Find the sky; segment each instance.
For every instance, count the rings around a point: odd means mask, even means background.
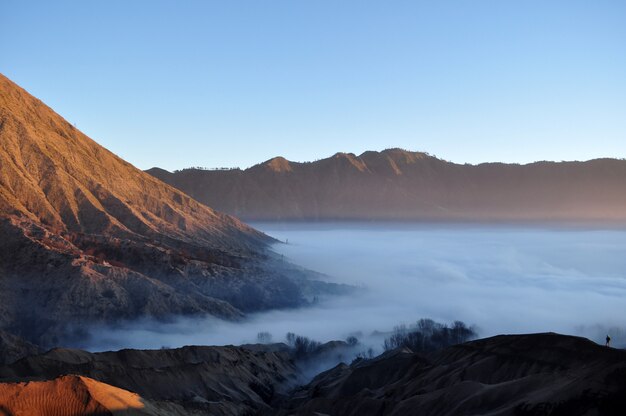
[[[155,166],[173,170],[191,166],[244,168],[279,155],[295,161],[317,160],[340,151],[356,153],[393,147],[426,152],[457,163],[505,162],[524,163],[540,160],[585,160],[600,157],[626,158],[626,2],[622,1],[346,1],[56,1],[0,0],[0,72],[39,98],[95,140],[143,170]]]

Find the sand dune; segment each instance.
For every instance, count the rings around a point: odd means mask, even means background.
[[[127,415],[160,416],[182,414],[182,409],[177,409],[175,405],[167,404],[162,408],[143,399],[137,394],[85,377],[72,375],[68,375],[47,381],[32,381],[16,383],[0,383],[0,414],[19,416],[67,416],[90,415]]]

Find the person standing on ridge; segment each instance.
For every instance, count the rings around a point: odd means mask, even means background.
[[[605,346],[607,347],[611,347],[610,346],[611,337],[607,334],[606,338],[606,342]]]

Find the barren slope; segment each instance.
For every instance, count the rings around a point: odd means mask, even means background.
[[[602,347],[582,338],[552,334],[531,334],[493,337],[451,347],[426,356],[406,350],[395,350],[371,360],[362,361],[349,366],[342,364],[318,376],[308,385],[293,394],[284,405],[283,415],[297,415],[326,414],[333,415],[465,415],[569,415],[622,415],[626,413],[626,351]]]
[[[216,212],[122,160],[87,137],[38,100],[0,74],[0,213],[24,216],[32,220],[50,226],[53,230],[141,239],[159,238],[174,243],[202,244],[210,248],[240,251],[257,248],[258,242],[267,241],[266,237],[232,217]]]
[[[43,354],[25,358],[5,367],[0,367],[0,392],[4,382],[19,380],[51,380],[65,374],[76,374],[92,378],[104,383],[138,393],[142,397],[155,403],[164,400],[172,401],[188,410],[196,409],[207,414],[249,414],[253,411],[268,409],[271,402],[278,396],[285,394],[288,388],[293,386],[299,374],[295,364],[285,347],[276,346],[265,351],[260,346],[242,347],[208,347],[192,346],[167,350],[123,350],[115,352],[94,353],[78,350],[56,349]],[[59,400],[66,393],[59,393]]]
[[[159,318],[177,314],[208,314],[231,319],[241,317],[246,311],[302,305],[306,300],[295,271],[271,262],[271,254],[265,249],[272,239],[228,215],[219,213],[125,162],[84,135],[48,107],[0,74],[0,328],[38,344],[50,346],[82,336],[82,326],[94,322],[112,322],[146,316]]]
[[[142,402],[163,406],[166,399],[174,409],[220,415],[280,414],[289,415],[488,415],[543,416],[622,415],[626,413],[626,351],[603,347],[581,338],[548,333],[524,335],[505,335],[469,342],[424,355],[405,350],[394,350],[373,359],[357,361],[350,365],[342,364],[317,376],[306,386],[290,390],[305,367],[284,344],[216,347],[187,347],[169,350],[127,350],[94,354],[78,350],[58,349],[26,358],[0,368],[0,392],[13,388],[4,383],[31,380],[53,380],[64,374],[75,374],[140,394]],[[338,353],[344,343],[330,342],[320,348],[325,351]],[[49,394],[60,402],[76,394],[64,390]],[[92,399],[104,404],[94,389],[90,389]],[[126,392],[126,402],[134,402]]]

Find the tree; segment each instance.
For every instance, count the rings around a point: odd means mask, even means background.
[[[355,336],[350,336],[346,339],[346,343],[350,346],[356,346],[359,342],[358,338]]]
[[[429,319],[421,319],[409,329],[404,325],[396,326],[391,335],[384,340],[383,347],[386,351],[398,348],[405,347],[410,349],[415,352],[425,352],[437,350],[448,346],[465,342],[475,337],[476,333],[472,328],[468,328],[462,321],[455,321],[451,328],[447,325],[439,323]]]

